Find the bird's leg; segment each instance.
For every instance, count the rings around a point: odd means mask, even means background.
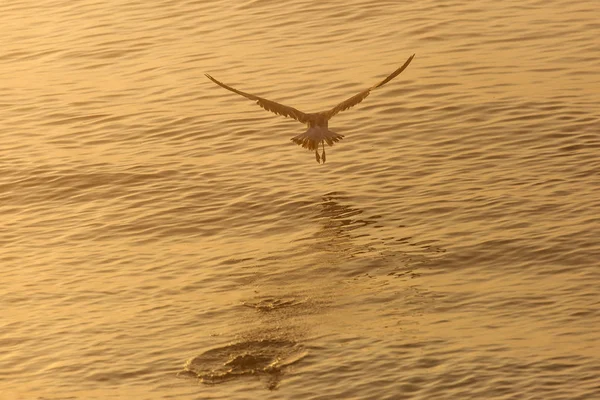
[[[322,162],[325,163],[326,161],[326,157],[325,150],[324,141],[322,141],[323,152],[322,153]]]
[[[320,156],[317,149],[316,151],[315,149],[315,152],[316,160],[319,164],[321,160],[320,161]]]

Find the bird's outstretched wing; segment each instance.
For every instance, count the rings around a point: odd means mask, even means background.
[[[255,101],[259,106],[266,110],[286,117],[290,117],[302,123],[307,123],[309,118],[307,114],[294,108],[247,93],[238,90],[219,81],[208,74],[205,74],[208,78],[218,85],[228,90]]]
[[[340,112],[350,108],[360,103],[369,95],[371,91],[377,88],[382,86],[397,76],[405,70],[412,60],[416,54],[411,55],[407,61],[399,68],[382,81],[375,85],[342,102],[330,110],[324,113],[324,114],[328,120]]]

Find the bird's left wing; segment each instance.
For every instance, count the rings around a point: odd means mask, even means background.
[[[286,117],[290,117],[302,123],[307,123],[309,118],[307,114],[292,107],[286,106],[276,102],[272,101],[238,90],[219,81],[208,74],[205,74],[208,78],[218,85],[226,89],[256,102],[261,107],[266,110]]]
[[[328,120],[340,112],[350,108],[360,103],[369,95],[371,91],[377,88],[382,86],[397,76],[405,70],[413,59],[416,54],[412,54],[405,63],[386,78],[382,81],[375,85],[342,102],[330,110],[324,113],[324,114]]]

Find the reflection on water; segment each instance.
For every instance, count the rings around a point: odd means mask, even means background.
[[[323,196],[318,214],[314,217],[320,229],[311,236],[297,241],[309,241],[310,250],[321,263],[325,264],[338,263],[362,253],[367,253],[374,250],[362,240],[356,240],[368,236],[368,231],[358,232],[352,232],[362,227],[375,224],[377,221],[376,217],[361,218],[363,211],[356,207],[344,203],[348,198],[341,193],[337,192],[332,192]]]
[[[316,262],[323,266],[332,266],[355,261],[372,266],[370,273],[375,274],[394,274],[401,275],[411,272],[406,270],[407,266],[412,266],[425,264],[446,251],[430,242],[418,242],[410,237],[384,237],[385,227],[379,215],[372,215],[366,216],[363,210],[356,206],[351,204],[348,195],[341,192],[332,192],[324,195],[320,204],[320,210],[314,218],[320,228],[312,235],[296,241],[303,245],[307,252],[313,255]],[[358,272],[348,268],[347,272],[350,276]]]
[[[338,312],[334,318],[329,314],[341,304],[346,303],[350,310],[379,297],[388,297],[391,291],[402,300],[409,311],[403,315],[414,316],[421,314],[417,311],[427,300],[427,295],[413,282],[407,286],[404,281],[418,278],[417,270],[433,259],[431,254],[427,258],[428,247],[406,251],[398,250],[397,242],[411,248],[410,238],[389,238],[385,241],[371,235],[377,231],[370,228],[380,223],[378,216],[366,216],[364,211],[354,205],[346,193],[331,192],[324,195],[314,206],[313,220],[317,227],[315,232],[295,241],[295,252],[287,254],[276,253],[263,259],[266,265],[255,265],[252,259],[238,261],[257,273],[252,280],[254,288],[250,297],[239,301],[243,312],[237,316],[247,328],[237,333],[237,339],[231,343],[210,349],[188,360],[179,375],[197,378],[203,383],[212,385],[250,378],[259,378],[269,390],[278,389],[286,375],[294,372],[289,367],[303,368],[303,360],[308,353],[305,342],[312,336],[323,334],[316,328],[324,317],[331,323],[337,319],[339,326],[351,325],[355,329],[368,330],[369,320],[362,320],[351,312],[345,316]],[[407,329],[405,319],[402,329]]]

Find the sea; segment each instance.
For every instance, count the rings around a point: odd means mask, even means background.
[[[0,400],[316,399],[487,399],[600,400],[600,9],[597,0],[416,1],[330,0],[4,0],[0,1],[0,383]],[[247,93],[309,112],[325,111],[384,79],[415,53],[408,68],[355,106],[333,117],[328,127],[345,138],[327,149],[326,163],[316,163],[314,154],[289,140],[307,129],[295,120],[264,111],[250,100],[215,85],[205,74]]]

